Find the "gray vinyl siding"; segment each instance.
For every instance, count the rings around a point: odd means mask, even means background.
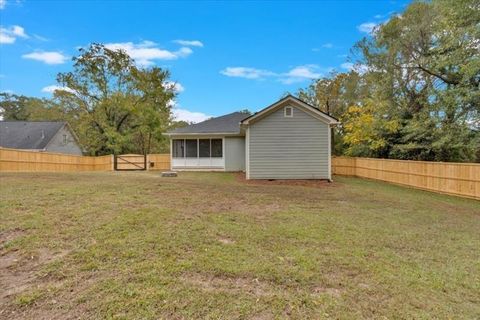
[[[77,155],[82,155],[82,151],[69,129],[64,125],[54,136],[51,140],[46,147],[46,152],[51,152],[68,154]],[[67,135],[67,140],[65,144],[63,135]]]
[[[284,117],[284,111],[283,107],[255,123],[251,124],[249,128],[249,179],[329,179],[329,126],[293,105],[293,117]]]
[[[245,171],[245,137],[225,137],[225,171]]]

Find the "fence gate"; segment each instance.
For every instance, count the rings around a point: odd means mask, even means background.
[[[147,170],[147,155],[131,154],[126,154],[124,155],[114,155],[114,170],[119,171],[124,171],[143,170]]]

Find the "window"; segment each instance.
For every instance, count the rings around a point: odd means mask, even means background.
[[[210,156],[210,139],[199,139],[199,157],[202,158],[209,158]]]
[[[185,153],[184,152],[185,148],[184,146],[185,140],[181,139],[182,140],[176,139],[172,141],[173,146],[173,150],[172,154],[173,158],[183,158]]]
[[[63,144],[67,144],[67,136],[65,133],[63,136]]]
[[[293,117],[293,108],[291,107],[285,107],[284,110],[284,117]]]
[[[220,157],[220,159],[223,155],[222,148],[222,139],[211,139],[211,157]]]
[[[198,156],[198,150],[197,139],[186,139],[186,157],[189,158],[197,158]]]

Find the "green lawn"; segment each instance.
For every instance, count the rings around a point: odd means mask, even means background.
[[[71,318],[154,319],[265,319],[379,318],[383,319],[480,318],[480,202],[430,193],[363,179],[336,177],[334,184],[289,185],[272,182],[260,184],[244,182],[235,174],[212,173],[181,173],[178,178],[161,178],[158,173],[120,173],[42,174],[0,174],[0,319],[67,319]]]

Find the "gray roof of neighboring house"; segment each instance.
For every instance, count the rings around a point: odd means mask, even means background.
[[[40,122],[18,121],[0,121],[0,147],[20,149],[44,149],[57,132],[67,123],[65,122]]]
[[[249,116],[249,114],[244,112],[235,112],[226,115],[214,118],[198,123],[175,129],[167,132],[169,134],[177,134],[208,133],[219,133],[240,134],[240,122]]]

